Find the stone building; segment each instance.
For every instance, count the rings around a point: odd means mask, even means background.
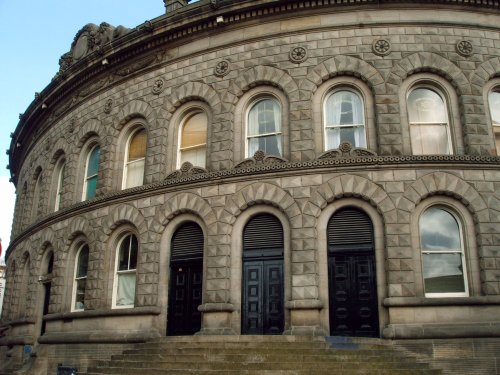
[[[58,73],[22,115],[9,149],[11,177],[18,190],[11,244],[6,252],[7,283],[0,341],[0,368],[29,362],[52,373],[56,363],[69,362],[84,368],[88,358],[119,352],[132,343],[168,335],[290,335],[376,337],[386,340],[470,345],[463,352],[500,343],[500,88],[500,10],[499,1],[293,0],[203,0],[188,5],[186,0],[168,0],[166,14],[133,28],[88,24],[77,33],[69,52],[62,56]],[[482,360],[490,374],[500,361],[490,358]]]

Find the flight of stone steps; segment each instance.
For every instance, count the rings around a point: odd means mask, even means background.
[[[420,375],[433,375],[442,374],[441,370],[431,369],[428,364],[420,362],[374,340],[361,343],[355,343],[329,338],[330,343],[322,337],[278,336],[186,336],[184,337],[167,337],[141,344],[136,344],[135,348],[113,356],[110,360],[97,362],[87,370],[86,375],[105,375],[118,374],[123,375],[170,374],[231,375],[236,374],[259,375],[350,375],[360,374],[379,375],[383,374]]]

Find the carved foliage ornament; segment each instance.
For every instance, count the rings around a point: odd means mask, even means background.
[[[289,55],[289,60],[294,63],[301,63],[307,60],[307,51],[306,47],[298,46],[291,49]]]
[[[466,40],[460,40],[462,41],[458,41],[456,45],[456,51],[461,55],[467,57],[472,55],[473,53],[473,46],[471,42]]]
[[[374,152],[364,148],[354,148],[350,142],[342,142],[339,146],[339,148],[335,150],[331,150],[327,151],[317,158],[320,159],[333,159],[347,157],[353,157],[372,156],[376,156],[378,155]]]
[[[214,69],[214,75],[218,77],[222,77],[228,74],[230,70],[230,62],[227,60],[223,60],[219,62],[218,62]]]
[[[390,41],[386,39],[378,39],[373,42],[372,46],[372,50],[375,54],[380,56],[384,56],[388,55],[391,51],[392,47]]]
[[[194,166],[189,162],[184,162],[181,166],[181,168],[169,174],[165,179],[166,180],[181,178],[199,174],[208,173],[208,170],[204,168],[196,166]]]
[[[285,163],[288,161],[280,156],[274,155],[266,155],[263,150],[257,150],[253,157],[246,159],[235,165],[234,169],[239,169],[250,168],[256,166],[263,165],[278,164]]]

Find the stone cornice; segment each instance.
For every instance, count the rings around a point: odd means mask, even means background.
[[[172,178],[150,184],[108,193],[90,200],[77,203],[60,211],[49,214],[31,225],[13,239],[8,248],[5,256],[7,260],[14,247],[19,243],[35,233],[58,221],[65,220],[79,214],[129,200],[155,195],[194,185],[209,185],[217,181],[217,183],[231,182],[242,178],[247,179],[252,176],[264,176],[268,175],[277,176],[295,174],[299,172],[303,174],[331,172],[341,172],[372,169],[389,168],[398,169],[419,167],[442,168],[477,168],[498,170],[500,166],[500,157],[459,155],[424,155],[422,156],[371,156],[345,157],[318,159],[305,162],[293,162],[251,165],[247,167],[193,174],[180,174],[178,178]]]
[[[85,85],[106,74],[113,75],[120,69],[126,69],[128,63],[137,63],[136,58],[151,55],[166,45],[174,45],[182,39],[191,38],[203,33],[223,27],[239,25],[245,21],[263,20],[263,18],[334,7],[351,9],[378,6],[424,6],[428,4],[434,7],[450,7],[468,9],[474,8],[483,11],[499,11],[500,1],[468,0],[432,0],[407,1],[395,0],[352,0],[347,3],[334,0],[288,0],[284,1],[268,0],[241,0],[237,2],[230,0],[219,0],[216,10],[212,7],[209,0],[202,0],[142,24],[102,46],[99,51],[93,52],[68,67],[63,76],[57,76],[35,99],[21,116],[16,130],[13,134],[9,152],[9,162],[12,180],[17,184],[18,172],[32,142],[27,140],[31,136],[31,132],[43,132],[45,127],[50,125],[53,119],[59,117],[77,103],[70,98],[74,97],[76,88],[85,89]],[[220,26],[216,20],[216,16],[222,16],[224,21]],[[110,65],[101,64],[105,58]],[[18,142],[23,146],[20,148],[15,147]]]

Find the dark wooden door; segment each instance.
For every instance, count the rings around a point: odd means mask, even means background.
[[[252,260],[244,261],[243,266],[242,317],[242,334],[281,334],[284,328],[283,283],[283,260]]]
[[[202,304],[202,281],[203,277],[202,264],[201,260],[197,262],[172,264],[171,269],[167,330],[167,335],[191,335],[197,332],[201,329],[201,314],[198,310],[198,306]]]
[[[378,313],[374,256],[369,253],[353,253],[337,253],[330,255],[328,263],[329,269],[330,313],[330,327],[332,335],[349,336],[378,336]]]

